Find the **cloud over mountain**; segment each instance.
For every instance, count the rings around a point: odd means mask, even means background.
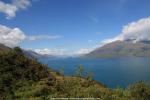
[[[42,49],[38,49],[32,50],[39,54],[44,55],[51,55],[58,56],[62,56],[66,54],[66,50],[64,49],[51,49],[46,48]]]
[[[92,48],[81,48],[81,49],[75,52],[74,54],[77,55],[81,55],[89,53],[94,49]]]
[[[17,11],[26,9],[31,3],[31,0],[12,0],[12,3],[8,4],[10,3],[6,3],[2,1],[0,1],[0,12],[4,13],[5,15],[6,13],[6,18],[8,19],[12,18],[16,16],[16,13]]]
[[[119,40],[121,41],[130,40],[134,42],[143,41],[150,41],[150,17],[146,18],[143,18],[137,21],[129,23],[128,25],[123,26],[123,28],[121,34],[120,34],[114,38],[110,39],[107,39],[102,42],[104,44],[112,42]]]

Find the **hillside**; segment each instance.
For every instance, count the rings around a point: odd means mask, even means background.
[[[150,85],[143,82],[139,82],[130,86],[126,89],[110,89],[100,83],[93,81],[89,75],[88,75],[84,77],[79,74],[82,74],[80,69],[77,75],[73,77],[69,76],[64,76],[42,64],[33,59],[28,58],[24,55],[23,51],[19,48],[17,47],[13,49],[12,49],[6,53],[0,53],[0,100],[51,100],[51,98],[100,98],[103,100],[134,100],[149,100],[150,96]]]
[[[6,50],[6,52],[12,49],[0,43],[0,52],[5,52]]]
[[[44,78],[54,79],[54,77],[48,72],[47,67],[39,63],[35,60],[33,59],[29,59],[25,56],[20,48],[15,48],[6,53],[0,54],[0,99],[2,100],[9,95],[9,96],[13,96],[15,95],[14,92],[15,91],[27,85],[31,84],[40,80]]]
[[[94,50],[88,54],[84,56],[87,57],[131,57],[136,56],[141,57],[150,56],[150,43],[145,41],[141,42],[138,42],[134,43],[131,41],[114,41],[116,42],[109,43],[101,47],[96,49],[97,50]]]

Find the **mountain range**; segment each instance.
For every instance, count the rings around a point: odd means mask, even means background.
[[[83,56],[86,57],[135,57],[133,56],[142,57],[146,57],[150,56],[150,42],[148,41],[143,41],[134,43],[131,41],[114,41],[116,42],[112,42],[105,45],[96,49],[85,55]]]
[[[132,41],[128,40],[129,41],[117,41],[106,44],[105,45],[94,50],[87,54],[80,56],[83,57],[89,58],[106,57],[149,57],[150,55],[150,41],[142,41],[134,43]],[[57,56],[47,55],[42,55],[35,52],[31,50],[23,50],[24,54],[29,57],[32,58],[43,59],[58,58]],[[0,44],[0,52],[3,51],[8,51],[12,49],[2,44]]]

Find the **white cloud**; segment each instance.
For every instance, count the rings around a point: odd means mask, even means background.
[[[121,34],[120,34],[114,38],[110,39],[105,39],[107,40],[102,41],[102,44],[104,44],[112,42],[119,40],[121,41],[130,40],[134,42],[143,41],[150,41],[150,17],[146,18],[143,18],[137,21],[129,23],[128,25],[123,26],[123,28]]]
[[[56,39],[61,38],[61,36],[55,35],[45,35],[33,36],[29,36],[25,35],[25,33],[20,29],[16,27],[17,28],[11,28],[6,26],[0,25],[0,43],[1,43],[7,46],[12,47],[18,46],[20,42],[21,43],[23,41],[27,41],[25,40],[32,41],[39,40],[43,40],[47,39],[48,40],[52,40]]]
[[[39,54],[44,55],[60,56],[77,56],[86,54],[90,52],[96,48],[94,48],[90,49],[92,48],[81,48],[80,50],[74,51],[69,51],[65,49],[51,49],[46,48],[42,49],[29,49]]]
[[[39,54],[43,55],[47,55],[60,56],[66,55],[66,50],[64,49],[50,49],[47,48],[43,49],[38,49],[32,50]]]
[[[19,10],[19,7],[21,9],[25,9],[30,5],[31,1],[32,0],[13,0],[13,1],[12,5],[16,6]]]
[[[50,40],[61,38],[61,36],[55,35],[38,35],[36,36],[27,36],[27,38],[26,39],[30,41],[41,40],[47,39]]]
[[[12,0],[12,3],[9,4],[2,1],[0,1],[0,12],[6,14],[6,18],[9,19],[10,19],[16,16],[16,13],[17,11],[26,9],[31,3],[31,0]]]
[[[81,49],[75,52],[74,55],[81,55],[90,53],[90,52],[95,49],[92,48],[81,48]]]
[[[0,25],[0,43],[2,43],[10,47],[12,47],[18,45],[21,41],[25,39],[26,37],[22,31],[18,28],[11,28],[4,26]]]

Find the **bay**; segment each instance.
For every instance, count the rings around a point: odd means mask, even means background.
[[[65,75],[69,76],[74,75],[75,71],[77,68],[77,66],[81,65],[83,66],[85,71],[88,72],[92,72],[93,74],[93,79],[97,81],[102,83],[111,88],[120,87],[125,87],[128,85],[141,80],[148,82],[150,82],[150,57],[132,57],[130,58],[104,58],[92,59],[74,58],[63,58],[51,59],[53,58],[47,59],[40,59],[41,62],[45,64],[48,64],[49,67],[56,70],[64,69],[64,75]]]

